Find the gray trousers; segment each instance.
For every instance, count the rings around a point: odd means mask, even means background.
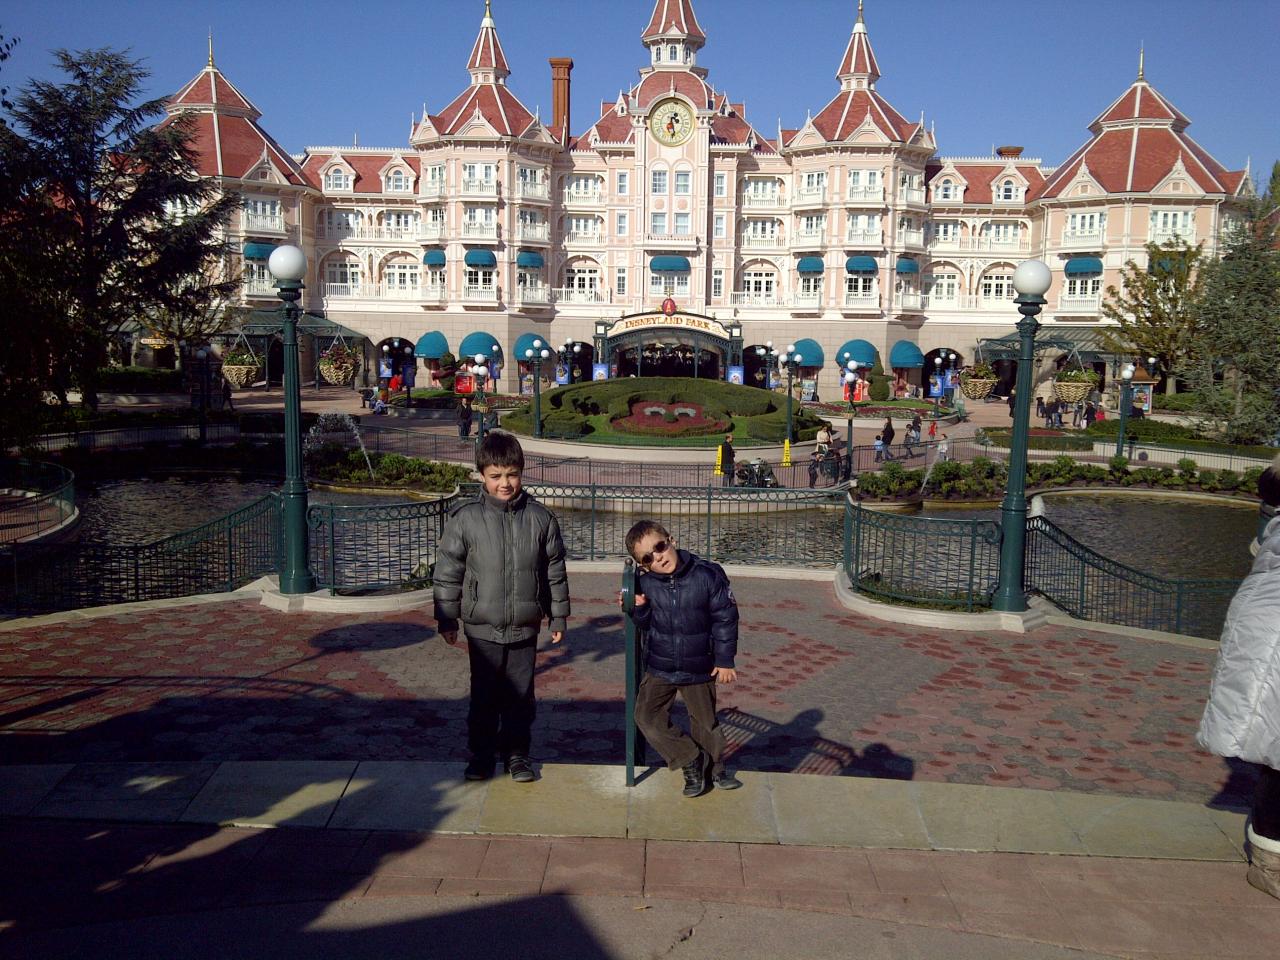
[[[712,773],[721,771],[725,742],[716,717],[716,684],[714,680],[699,684],[679,685],[668,683],[647,672],[641,680],[635,708],[635,722],[648,742],[664,759],[671,770],[688,765],[697,759],[700,750],[710,758]],[[689,735],[670,721],[670,709],[678,692],[689,713],[691,729]]]

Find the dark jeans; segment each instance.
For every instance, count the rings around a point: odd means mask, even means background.
[[[735,468],[732,460],[727,463],[722,465],[722,486],[734,486],[734,476]]]
[[[499,644],[467,637],[470,666],[470,702],[468,712],[468,746],[474,756],[491,759],[496,751],[505,758],[513,754],[528,755],[531,742],[531,728],[535,717],[534,676],[536,639],[514,644]]]
[[[1260,836],[1271,840],[1280,841],[1280,771],[1261,766],[1261,776],[1256,788],[1251,816],[1251,825],[1254,832]]]
[[[472,425],[470,420],[459,421],[459,437],[464,438],[469,437]]]
[[[664,759],[671,770],[683,767],[697,759],[700,749],[710,757],[713,772],[720,771],[725,742],[716,718],[716,684],[714,680],[699,684],[679,685],[668,683],[646,672],[640,683],[635,709],[635,722],[648,742]],[[670,709],[678,692],[689,713],[691,730],[689,735],[670,721]]]

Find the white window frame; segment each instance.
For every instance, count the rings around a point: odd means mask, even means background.
[[[397,168],[389,172],[384,183],[384,192],[399,193],[412,191],[413,178],[411,173],[405,170]]]
[[[727,236],[727,219],[726,214],[720,213],[716,213],[713,219],[713,237],[716,239],[725,239]]]
[[[691,214],[687,212],[675,212],[673,218],[673,234],[676,236],[687,236],[691,235]]]
[[[615,188],[616,195],[621,196],[625,196],[629,195],[629,171],[616,171]]]
[[[727,196],[727,174],[724,172],[718,172],[714,174],[713,183],[713,193],[715,198],[722,198]]]
[[[950,272],[926,273],[923,278],[923,293],[933,300],[944,302],[952,302],[957,299],[959,288],[959,274]]]
[[[674,177],[674,195],[679,196],[689,196],[692,192],[692,172],[688,170],[676,170]]]
[[[1068,298],[1082,298],[1096,297],[1100,296],[1102,279],[1101,275],[1092,275],[1088,276],[1067,276],[1063,295]]]
[[[725,272],[723,268],[713,268],[712,272],[711,293],[711,297],[718,300],[723,297],[724,277]]]
[[[615,275],[615,294],[619,296],[627,296],[627,290],[628,269],[624,266],[616,268]]]
[[[353,187],[353,175],[342,167],[335,166],[326,171],[324,183],[326,192],[330,191],[339,192],[350,192]]]
[[[877,275],[873,273],[846,273],[845,288],[846,295],[857,297],[868,297],[876,294]]]
[[[615,236],[624,237],[628,235],[629,225],[629,211],[615,211]]]
[[[667,231],[668,221],[666,212],[655,211],[650,214],[650,233],[655,236],[663,236],[667,235]]]
[[[651,195],[658,195],[665,196],[668,192],[669,179],[667,170],[663,168],[656,168],[651,170],[650,183],[650,191]]]
[[[995,272],[984,275],[980,282],[980,299],[988,302],[1009,299],[1013,299],[1014,295],[1012,280],[1012,269],[1007,272]]]

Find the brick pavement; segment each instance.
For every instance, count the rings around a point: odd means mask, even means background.
[[[1212,666],[1212,650],[1053,626],[1026,635],[938,630],[860,619],[836,602],[830,583],[741,579],[735,585],[743,614],[739,683],[722,690],[720,715],[739,768],[1027,787],[1247,806],[1252,774],[1199,751],[1193,740]],[[278,614],[249,600],[181,606],[6,630],[0,637],[0,763],[259,759],[462,760],[466,685],[466,652],[440,643],[425,611],[385,615]],[[617,763],[622,755],[622,629],[609,574],[575,574],[569,640],[540,654],[535,755],[544,762]]]

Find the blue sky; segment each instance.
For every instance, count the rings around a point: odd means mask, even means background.
[[[1190,133],[1231,170],[1252,157],[1256,180],[1280,155],[1276,95],[1280,88],[1280,1],[1259,0],[866,0],[866,20],[884,77],[877,88],[905,117],[935,122],[940,151],[947,155],[988,155],[994,144],[1018,144],[1050,165],[1060,163],[1088,137],[1087,126],[1136,76],[1139,44],[1145,42],[1147,79],[1193,120]],[[218,66],[263,111],[263,126],[293,153],[308,145],[343,145],[406,146],[411,112],[438,111],[467,84],[465,65],[483,13],[483,0],[314,0],[292,3],[192,0],[30,0],[0,8],[0,32],[21,40],[0,76],[11,92],[31,76],[50,78],[52,48],[128,47],[151,68],[150,95],[173,93],[203,66],[211,27]],[[748,119],[767,137],[816,113],[839,89],[834,78],[854,20],[855,0],[694,0],[709,41],[699,58],[715,87],[746,103]],[[645,59],[639,38],[653,6],[648,0],[493,0],[495,21],[513,71],[509,85],[527,106],[550,118],[549,56],[573,57],[573,132],[581,132],[598,114],[598,104],[632,83]]]

